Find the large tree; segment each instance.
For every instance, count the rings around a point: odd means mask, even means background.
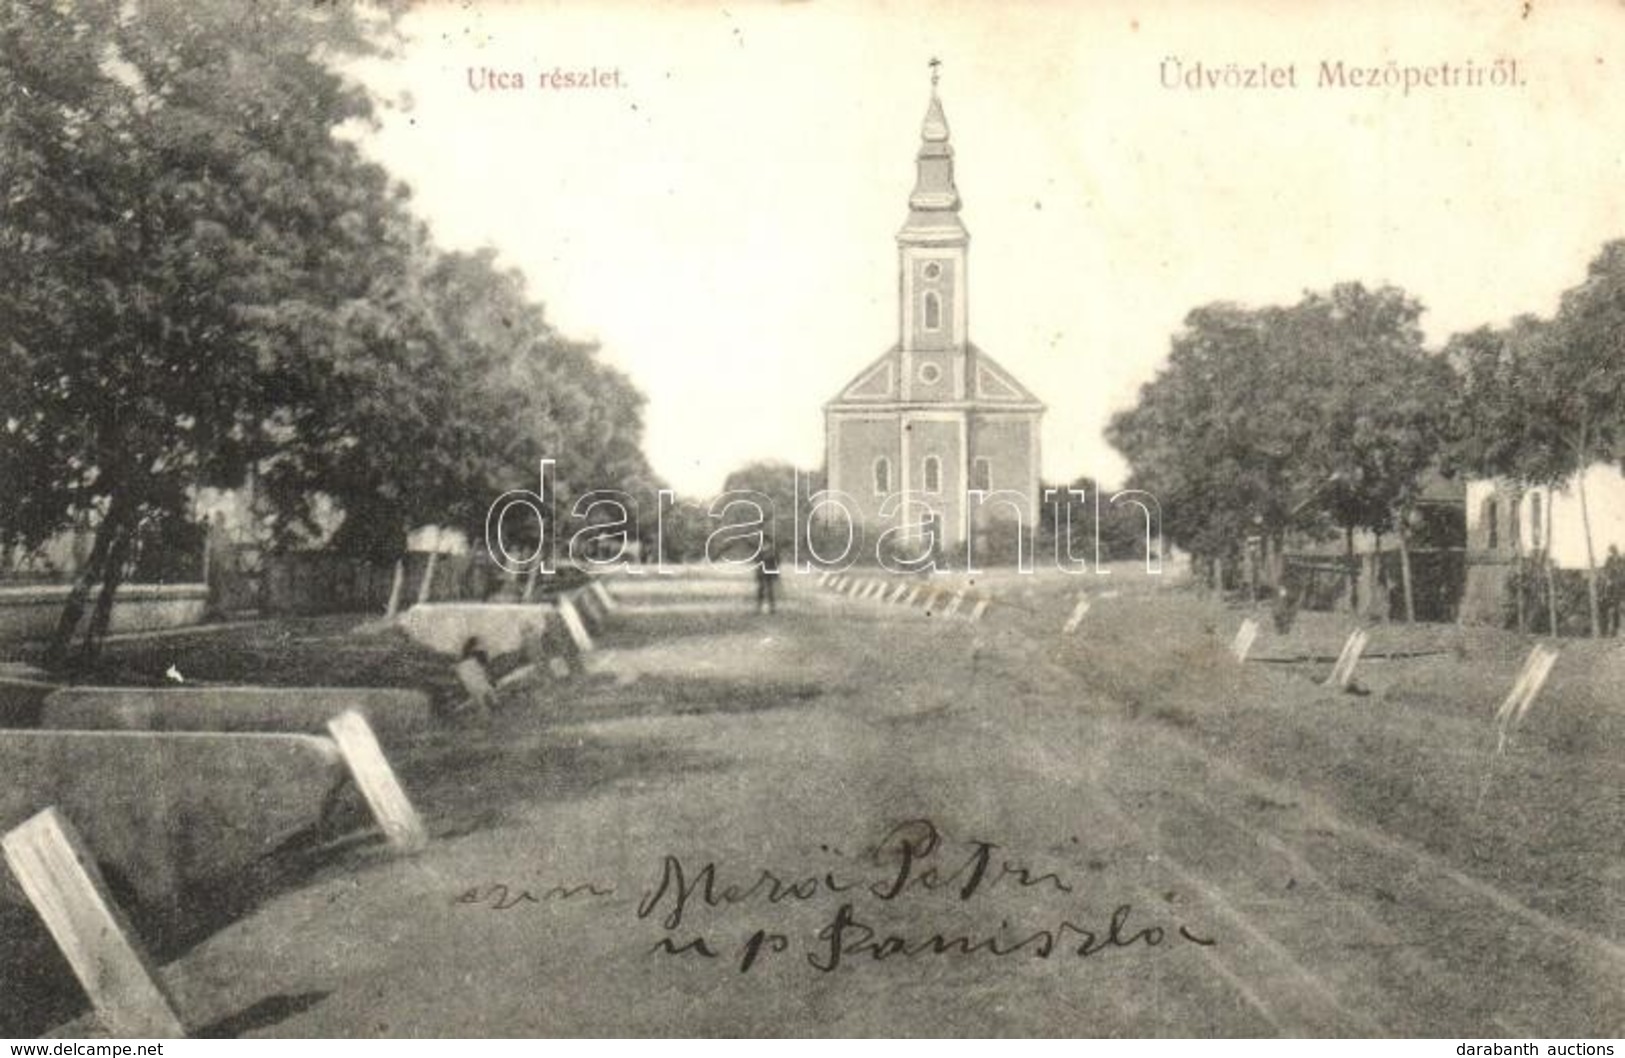
[[[1267,557],[1280,557],[1288,533],[1341,528],[1351,548],[1355,530],[1399,530],[1403,547],[1407,512],[1442,441],[1452,377],[1442,361],[1423,352],[1418,324],[1422,306],[1394,287],[1369,290],[1354,282],[1304,296],[1295,306],[1252,309],[1222,303],[1193,310],[1172,342],[1168,363],[1142,391],[1136,407],[1115,417],[1107,435],[1131,464],[1129,484],[1158,496],[1168,538],[1201,558],[1234,558],[1248,536],[1259,539]]]
[[[96,537],[62,615],[54,654],[62,655],[97,582],[101,587],[86,646],[105,631],[120,578],[142,529],[183,519],[192,485],[238,480],[259,452],[291,428],[283,409],[318,381],[311,355],[326,343],[285,341],[288,333],[323,334],[367,271],[370,226],[392,207],[377,173],[333,129],[367,114],[367,98],[322,62],[318,51],[364,48],[368,36],[349,13],[293,3],[168,3],[10,4],[0,18],[0,154],[4,155],[0,258],[9,274],[0,285],[0,332],[4,334],[6,484],[17,486],[1,530],[6,544],[35,545],[82,511],[95,515]]]
[[[1415,620],[1409,545],[1414,506],[1424,475],[1438,463],[1446,438],[1455,379],[1445,359],[1425,351],[1420,326],[1422,304],[1394,286],[1369,290],[1357,282],[1337,285],[1328,294],[1308,294],[1291,312],[1295,324],[1288,354],[1314,367],[1307,384],[1291,394],[1303,419],[1313,427],[1298,458],[1309,481],[1320,482],[1317,501],[1344,535],[1350,555],[1355,531],[1393,532],[1399,543],[1406,617]]]
[[[1277,340],[1282,312],[1217,303],[1193,310],[1173,340],[1168,361],[1153,381],[1142,387],[1137,406],[1112,418],[1107,436],[1131,464],[1128,486],[1152,492],[1161,503],[1166,538],[1201,558],[1220,561],[1237,556],[1247,535],[1267,536],[1279,541],[1290,524],[1297,479],[1294,456],[1303,446],[1303,423],[1271,395],[1296,367]]]
[[[1454,337],[1447,348],[1462,378],[1464,399],[1456,417],[1456,453],[1461,462],[1476,472],[1509,480],[1518,485],[1556,488],[1573,481],[1579,501],[1586,552],[1589,623],[1594,637],[1601,632],[1597,568],[1585,471],[1598,462],[1617,462],[1622,456],[1621,422],[1625,415],[1625,374],[1619,367],[1625,356],[1625,240],[1606,243],[1590,264],[1584,281],[1564,293],[1556,316],[1549,321],[1523,316],[1501,331],[1484,328]],[[1548,603],[1555,633],[1555,586],[1548,575]]]
[[[62,659],[99,584],[84,649],[94,650],[137,541],[188,521],[198,486],[236,487],[252,477],[276,539],[301,540],[319,495],[345,512],[343,537],[363,550],[397,549],[407,526],[435,522],[477,531],[493,498],[527,480],[541,458],[556,459],[572,490],[653,482],[641,455],[641,395],[587,346],[557,336],[517,276],[496,269],[491,254],[440,254],[397,183],[362,155],[348,130],[372,117],[372,101],[333,61],[387,42],[388,21],[365,22],[363,8],[288,0],[87,0],[79,5],[11,4],[0,20],[0,300],[0,430],[0,548],[34,547],[77,519],[93,522],[96,536],[62,613],[53,656]]]

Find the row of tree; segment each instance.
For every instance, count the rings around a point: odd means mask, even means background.
[[[367,7],[292,0],[88,0],[0,6],[0,306],[0,554],[34,548],[75,522],[94,524],[94,540],[61,617],[53,654],[63,659],[99,585],[83,648],[93,653],[136,541],[189,523],[198,487],[236,488],[252,478],[270,539],[289,546],[313,540],[318,496],[343,514],[333,545],[360,552],[397,554],[409,527],[434,523],[480,532],[489,502],[506,489],[532,484],[540,458],[557,459],[561,500],[596,486],[648,491],[655,487],[640,448],[642,397],[624,376],[598,361],[593,347],[559,335],[517,274],[497,268],[493,253],[444,253],[411,210],[407,191],[357,148],[355,132],[376,120],[375,99],[341,71],[342,62],[392,46],[393,22]]]
[[[1289,535],[1343,536],[1351,553],[1355,532],[1392,533],[1399,545],[1408,611],[1412,609],[1408,544],[1423,483],[1429,473],[1502,479],[1524,488],[1577,482],[1588,547],[1592,540],[1582,470],[1599,461],[1620,461],[1625,394],[1625,241],[1605,245],[1581,283],[1565,293],[1553,318],[1520,317],[1507,326],[1456,334],[1437,352],[1424,346],[1420,302],[1398,288],[1342,284],[1284,307],[1203,306],[1189,313],[1161,372],[1141,390],[1137,406],[1114,417],[1107,436],[1131,464],[1130,484],[1160,497],[1168,539],[1204,561],[1234,560],[1253,537],[1278,559]],[[1595,554],[1588,553],[1591,627],[1599,629]]]

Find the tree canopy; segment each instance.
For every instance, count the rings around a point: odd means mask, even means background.
[[[1174,337],[1167,365],[1141,391],[1137,406],[1114,417],[1107,436],[1131,464],[1129,484],[1159,497],[1168,539],[1202,557],[1232,557],[1250,534],[1278,542],[1290,531],[1389,529],[1415,494],[1420,479],[1437,457],[1446,431],[1453,376],[1443,360],[1423,350],[1419,302],[1396,288],[1346,283],[1323,293],[1309,292],[1294,306],[1253,309],[1223,302],[1194,309]]]
[[[390,44],[388,15],[368,19],[365,8],[287,0],[90,0],[76,5],[12,4],[0,13],[0,313],[0,496],[0,550],[35,548],[78,518],[94,521],[97,536],[59,627],[59,648],[78,627],[92,586],[102,585],[87,645],[104,629],[113,594],[139,535],[188,521],[199,486],[237,487],[253,476],[276,541],[309,540],[315,498],[327,497],[345,514],[339,542],[370,552],[399,550],[407,527],[430,522],[478,531],[490,500],[534,475],[540,458],[557,459],[563,498],[596,487],[647,488],[655,484],[641,453],[641,395],[588,345],[559,336],[517,274],[499,269],[492,253],[450,254],[437,250],[402,186],[366,158],[348,131],[375,118],[374,102],[339,70],[337,60]]]

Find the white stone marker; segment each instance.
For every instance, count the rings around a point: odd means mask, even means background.
[[[1537,644],[1527,658],[1511,691],[1496,712],[1498,731],[1497,753],[1501,752],[1507,739],[1525,716],[1544,685],[1559,655],[1556,650]]]
[[[347,765],[355,782],[391,845],[404,852],[421,850],[428,842],[427,832],[384,755],[369,724],[361,713],[350,710],[328,721],[328,729]]]
[[[1090,608],[1090,601],[1087,595],[1080,595],[1078,601],[1064,625],[1062,631],[1064,635],[1069,635],[1075,632]]]
[[[7,864],[84,988],[104,1027],[112,1036],[127,1038],[182,1038],[188,1034],[173,1001],[104,882],[94,858],[72,826],[53,806],[40,812],[0,838]]]
[[[417,597],[417,603],[421,605],[429,602],[431,598],[434,578],[438,563],[440,552],[434,551],[429,553]]]
[[[1239,662],[1245,662],[1259,632],[1259,626],[1255,620],[1248,618],[1243,621],[1231,646],[1231,651]]]
[[[1366,631],[1357,629],[1350,634],[1346,641],[1330,675],[1326,682],[1326,686],[1334,686],[1340,690],[1348,690],[1353,682],[1354,671],[1368,642]]]
[[[395,617],[398,611],[404,587],[405,572],[403,559],[395,563],[391,589],[387,603],[385,616],[391,618]]]

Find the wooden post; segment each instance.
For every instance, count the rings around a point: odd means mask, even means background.
[[[54,807],[49,807],[0,838],[7,864],[84,988],[103,1025],[113,1036],[128,1038],[176,1038],[188,1035],[173,1002],[147,955],[139,947],[129,923],[110,894],[91,853],[69,823]]]
[[[1248,618],[1243,621],[1232,644],[1231,651],[1239,662],[1245,662],[1250,651],[1258,635],[1259,627],[1255,620]]]
[[[955,616],[963,603],[966,594],[964,590],[960,588],[952,597],[949,605],[944,612],[944,616],[949,617]]]
[[[1364,629],[1356,629],[1347,639],[1327,681],[1326,685],[1345,691],[1352,685],[1355,670],[1369,639]]]
[[[909,586],[906,582],[898,585],[896,589],[889,597],[888,601],[894,604],[900,602],[909,590]]]
[[[539,575],[540,567],[540,562],[528,569],[520,602],[527,603],[532,602]]]
[[[403,559],[398,559],[395,565],[390,593],[386,607],[386,617],[392,618],[396,616],[404,588],[405,569]]]
[[[433,581],[439,557],[439,551],[431,551],[429,555],[419,589],[416,602],[421,605],[429,602],[432,594]]]
[[[972,622],[979,622],[984,616],[989,604],[989,600],[985,598],[981,598],[975,605],[970,613],[969,618]]]
[[[576,648],[583,653],[593,650],[593,642],[574,605],[568,598],[560,597],[557,604],[558,613]]]
[[[1090,608],[1090,601],[1087,595],[1080,595],[1078,601],[1064,625],[1062,631],[1064,635],[1071,635],[1076,631]]]
[[[595,579],[589,584],[599,604],[606,614],[611,613],[617,608],[618,603],[600,580]]]
[[[589,592],[583,590],[573,593],[577,602],[576,608],[578,613],[584,621],[584,626],[594,629],[602,627],[602,613],[596,608],[596,598]]]
[[[327,727],[347,765],[357,786],[391,845],[404,852],[421,850],[428,842],[427,832],[384,755],[368,722],[360,712],[349,710],[329,721]]]

